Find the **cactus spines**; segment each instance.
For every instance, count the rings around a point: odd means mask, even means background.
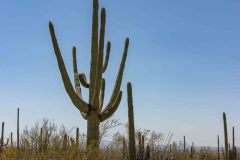
[[[224,111],[223,115],[223,119],[224,129],[224,134],[225,148],[225,160],[229,160],[229,155],[228,140],[227,125],[226,115]]]
[[[132,93],[132,86],[130,82],[127,85],[127,89],[128,105],[128,124],[129,130],[128,128],[129,134],[128,133],[129,137],[129,159],[132,160],[136,160],[136,152],[135,135],[134,118],[133,102]]]
[[[218,160],[220,160],[220,147],[219,134],[217,137],[218,149]]]
[[[104,121],[113,115],[117,109],[121,101],[122,96],[122,92],[120,91],[125,64],[126,61],[129,43],[128,37],[125,42],[125,45],[123,54],[118,73],[110,100],[107,105],[104,109],[102,109],[104,97],[105,89],[105,81],[103,77],[103,74],[107,69],[111,46],[110,42],[107,43],[107,47],[105,59],[103,55],[105,42],[105,35],[106,13],[105,8],[102,8],[101,11],[100,34],[98,30],[99,30],[98,22],[99,17],[98,13],[99,9],[99,5],[98,0],[93,0],[92,28],[91,49],[90,76],[89,82],[88,82],[84,73],[78,74],[76,56],[76,49],[77,48],[73,47],[73,64],[74,76],[75,88],[72,84],[65,66],[55,33],[53,24],[49,21],[49,28],[54,50],[65,89],[69,96],[72,102],[75,106],[82,114],[83,118],[87,120],[87,148],[94,150],[93,153],[97,153],[99,146],[99,127],[100,123]],[[81,85],[89,89],[89,97],[88,102],[84,101],[81,94]],[[89,156],[90,154],[88,152],[88,160],[92,157],[96,160],[96,155]]]

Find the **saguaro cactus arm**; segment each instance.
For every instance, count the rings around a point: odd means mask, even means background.
[[[59,69],[61,73],[62,78],[64,83],[65,88],[70,98],[75,106],[82,112],[87,113],[88,111],[88,104],[79,98],[79,97],[74,90],[69,77],[63,60],[58,44],[55,34],[53,23],[49,22],[49,27],[51,36],[54,49],[55,53],[58,63]]]
[[[101,88],[100,103],[99,111],[100,113],[103,107],[104,102],[105,90],[105,80],[103,77],[102,81]]]
[[[82,99],[81,89],[80,84],[80,82],[78,74],[77,62],[76,57],[76,47],[73,47],[72,53],[73,57],[73,66],[74,76],[75,90],[78,96]]]
[[[89,82],[88,82],[84,73],[80,73],[82,74],[79,74],[79,79],[81,83],[85,88],[89,88]]]
[[[122,95],[122,91],[120,91],[115,102],[114,102],[112,106],[107,106],[100,114],[100,121],[102,122],[113,115],[117,109],[121,101]]]
[[[75,91],[79,97],[81,99],[82,99],[82,95],[81,91],[80,82],[78,74],[77,62],[76,57],[76,47],[73,47],[72,53],[73,55],[73,65],[74,77]],[[87,118],[87,113],[81,112],[80,112],[82,116],[86,121]]]
[[[129,38],[127,38],[125,42],[125,45],[123,54],[121,62],[118,73],[116,81],[115,80],[115,85],[113,90],[112,95],[108,104],[107,107],[112,107],[115,102],[120,91],[120,89],[122,81],[123,73],[124,69],[127,56],[129,43]]]
[[[104,61],[103,70],[103,74],[106,70],[108,65],[110,53],[111,47],[111,43],[109,42],[107,42],[107,48],[105,57]]]

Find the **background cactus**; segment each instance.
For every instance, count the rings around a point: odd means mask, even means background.
[[[111,46],[110,42],[107,43],[107,51],[105,57],[105,61],[103,56],[105,41],[105,34],[106,12],[104,8],[102,8],[101,13],[100,34],[99,35],[98,18],[98,13],[99,7],[98,0],[93,0],[92,32],[91,60],[90,67],[90,81],[88,82],[85,74],[79,74],[77,68],[76,53],[76,49],[77,48],[73,47],[73,62],[74,74],[75,90],[72,85],[65,66],[57,40],[55,33],[53,24],[50,21],[49,27],[53,45],[59,68],[66,91],[73,103],[80,112],[83,118],[87,120],[87,147],[89,152],[91,148],[91,152],[92,153],[88,152],[88,159],[96,159],[99,147],[99,127],[100,123],[112,116],[117,109],[121,101],[122,96],[122,92],[120,90],[128,49],[129,43],[128,37],[125,42],[125,46],[122,58],[117,77],[111,98],[106,107],[103,110],[103,105],[105,89],[105,81],[103,77],[103,73],[107,70],[108,62]],[[88,103],[83,100],[81,90],[81,86],[89,89],[89,98]]]
[[[17,148],[16,159],[19,160],[20,158],[20,137],[19,139],[20,135],[19,128],[19,122],[20,124],[19,119],[20,114],[19,116],[20,112],[19,114],[20,110],[18,107],[17,112]]]
[[[235,129],[236,128],[232,127],[232,153],[233,155],[232,156],[233,160],[236,160],[235,145]]]
[[[183,140],[183,149],[185,153],[186,151],[186,140],[184,135]]]
[[[225,160],[229,160],[229,149],[228,146],[229,148],[228,144],[228,140],[227,125],[226,115],[227,114],[223,113],[223,117],[224,131],[224,135],[225,149]]]
[[[129,134],[128,132],[129,138],[129,159],[132,160],[136,160],[136,152],[135,135],[134,118],[133,102],[132,93],[132,87],[130,81],[127,85],[127,89],[128,105],[128,125],[129,129],[128,130]]]
[[[75,137],[76,141],[76,147],[79,147],[79,128],[76,128],[76,139]]]
[[[13,147],[13,133],[11,131],[10,136],[11,147]]]
[[[127,160],[127,146],[125,137],[122,137],[122,160]]]
[[[220,160],[220,147],[219,134],[217,137],[218,151],[217,149],[218,153],[218,160]]]
[[[18,107],[17,112],[17,149],[19,149],[19,141],[20,143],[19,138],[19,134],[20,136],[19,129],[19,113],[20,111]]]
[[[1,138],[0,145],[1,148],[8,145],[9,140],[8,138],[6,143],[4,143],[4,128],[5,122],[2,122]]]

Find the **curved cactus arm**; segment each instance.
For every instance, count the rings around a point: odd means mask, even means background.
[[[100,117],[99,117],[101,122],[102,122],[110,117],[114,114],[118,107],[121,101],[122,96],[122,92],[121,90],[118,94],[116,101],[112,104],[114,105],[108,106],[100,113]]]
[[[101,94],[99,98],[100,98],[99,100],[100,102],[100,106],[99,104],[100,108],[99,106],[99,111],[101,111],[103,107],[104,102],[105,90],[105,80],[103,77],[101,87]]]
[[[49,22],[49,27],[51,36],[54,49],[58,64],[59,69],[61,73],[62,78],[64,85],[65,88],[71,100],[76,107],[82,112],[87,113],[89,109],[88,106],[88,104],[79,98],[79,97],[74,90],[74,89],[72,85],[69,77],[63,60],[58,44],[55,34],[53,23]]]
[[[80,73],[82,74],[79,74],[79,79],[81,83],[85,88],[89,88],[89,82],[88,82],[84,73]]]
[[[73,57],[73,65],[74,75],[75,91],[79,97],[81,99],[82,99],[82,95],[81,91],[80,82],[78,74],[77,62],[76,57],[76,47],[73,47],[72,53]],[[87,118],[87,113],[81,112],[80,112],[82,116],[86,121]]]
[[[76,57],[76,47],[73,47],[72,52],[73,60],[73,64],[74,78],[75,87],[75,91],[80,98],[82,99],[82,95],[81,91],[80,82],[78,74],[77,62]]]
[[[122,81],[123,74],[126,60],[127,56],[129,43],[129,39],[127,38],[125,42],[125,45],[123,54],[120,66],[118,73],[117,78],[115,82],[115,84],[113,92],[109,102],[107,106],[112,106],[115,102],[117,98],[118,94],[119,93]]]
[[[103,74],[106,70],[108,65],[110,54],[111,48],[111,44],[108,40],[107,44],[107,48],[105,57],[104,61],[103,70]]]
[[[101,21],[100,34],[99,47],[98,62],[96,79],[95,84],[94,96],[92,100],[93,101],[92,103],[94,107],[99,107],[99,97],[101,89],[102,77],[103,70],[102,72],[103,66],[103,55],[104,47],[105,31],[106,17],[106,13],[105,8],[102,8],[101,13]]]
[[[98,0],[93,0],[93,8],[92,25],[92,36],[91,53],[90,71],[90,78],[89,95],[89,103],[91,103],[93,99],[95,86],[96,79],[97,73],[98,54],[98,11],[99,7]]]

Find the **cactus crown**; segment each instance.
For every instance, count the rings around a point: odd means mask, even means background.
[[[49,27],[53,45],[59,68],[65,88],[69,96],[73,103],[81,113],[84,119],[87,119],[88,115],[90,111],[99,111],[99,118],[101,122],[105,120],[111,116],[116,110],[120,103],[122,95],[122,91],[120,89],[128,50],[129,43],[129,39],[126,38],[124,50],[121,62],[115,83],[115,84],[110,100],[107,104],[103,110],[105,87],[105,79],[103,78],[103,74],[107,69],[110,53],[111,47],[111,43],[107,41],[107,46],[106,53],[104,59],[105,34],[106,14],[105,8],[101,8],[101,16],[100,29],[99,31],[98,21],[99,17],[98,13],[99,7],[98,0],[93,0],[93,11],[92,22],[91,57],[89,82],[84,73],[79,74],[78,71],[76,56],[76,47],[73,47],[72,51],[73,59],[73,63],[74,79],[75,87],[72,85],[65,66],[55,33],[53,24],[49,21]],[[89,98],[88,102],[83,100],[81,91],[81,87],[89,88]]]

